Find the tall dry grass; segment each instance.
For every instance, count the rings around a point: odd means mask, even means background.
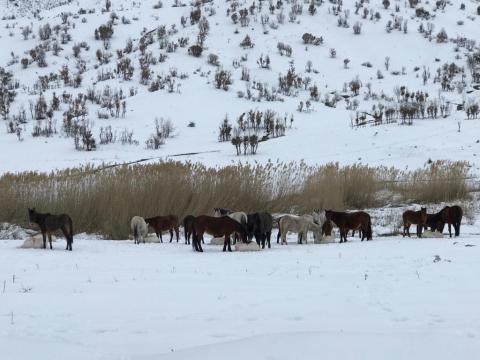
[[[121,166],[104,170],[91,167],[69,169],[47,174],[32,172],[3,175],[0,179],[0,221],[12,222],[27,226],[27,207],[35,207],[40,211],[55,213],[65,212],[73,216],[75,232],[100,233],[110,239],[125,239],[129,233],[129,220],[133,215],[150,216],[172,213],[182,217],[188,214],[211,214],[213,207],[226,207],[242,211],[308,212],[315,208],[350,209],[370,208],[387,204],[395,199],[405,202],[435,202],[459,200],[468,198],[469,190],[467,185],[468,167],[466,163],[438,162],[411,173],[390,168],[355,165],[342,167],[337,164],[329,164],[321,166],[309,166],[302,162],[255,164],[239,164],[216,169],[195,163],[161,162],[156,164]]]

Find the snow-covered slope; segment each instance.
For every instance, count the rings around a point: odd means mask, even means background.
[[[466,1],[464,10],[457,1],[445,3],[445,8],[434,10],[436,2],[422,3],[412,8],[404,1],[391,1],[387,10],[380,1],[369,1],[355,14],[355,0],[344,0],[340,12],[335,16],[336,2],[315,3],[315,15],[309,13],[309,3],[287,1],[275,3],[271,12],[267,2],[254,2],[244,1],[229,2],[219,1],[206,2],[200,9],[210,25],[202,56],[198,58],[188,55],[188,47],[196,43],[199,25],[190,23],[191,5],[173,7],[174,1],[164,0],[161,8],[154,8],[158,1],[137,2],[114,0],[109,12],[102,12],[105,1],[88,0],[55,6],[63,2],[37,2],[17,1],[18,7],[1,1],[4,20],[0,21],[0,65],[12,73],[19,86],[9,117],[17,114],[23,105],[28,123],[19,125],[22,140],[0,127],[0,171],[62,168],[89,162],[117,162],[195,152],[200,154],[177,157],[217,165],[229,164],[232,160],[264,161],[278,159],[286,161],[304,159],[311,164],[327,162],[385,164],[400,167],[420,167],[429,159],[467,160],[476,165],[480,147],[480,121],[468,119],[464,110],[457,110],[457,104],[478,102],[478,96],[466,58],[478,50],[474,43],[458,46],[451,41],[460,38],[475,39],[480,30],[480,16],[476,15],[478,2]],[[33,88],[39,75],[58,74],[64,65],[68,65],[72,79],[77,72],[78,60],[85,66],[80,87],[65,86],[62,80],[43,92],[49,108],[53,92],[59,96],[65,91],[74,95],[93,89],[101,93],[107,85],[114,91],[122,90],[126,98],[126,116],[98,119],[99,106],[87,102],[87,118],[97,143],[97,151],[75,151],[74,141],[62,132],[63,116],[69,105],[62,102],[52,119],[57,133],[50,137],[32,137],[33,128],[38,123],[30,115],[30,102],[36,103],[41,92]],[[219,125],[227,115],[234,128],[241,114],[250,110],[261,111],[272,109],[280,119],[287,118],[286,136],[260,142],[257,155],[237,157],[231,142],[218,142]],[[430,100],[439,106],[449,104],[449,117],[414,119],[412,125],[401,125],[401,119],[389,124],[352,127],[352,119],[364,112],[372,114],[372,106],[399,107],[400,86],[406,86],[410,92],[428,92]],[[46,52],[46,68],[33,61],[28,52],[40,43],[37,29],[47,23],[61,26],[58,35],[52,30],[50,48],[57,38],[63,50],[56,57],[51,50]],[[275,102],[260,98],[255,84],[262,84],[272,95],[279,86],[278,77],[286,74],[291,65],[303,79],[310,76],[310,82],[292,90],[289,95],[278,91]],[[153,43],[145,50],[158,60],[160,53],[167,56],[166,61],[149,66],[152,73],[146,85],[140,84],[139,40],[145,32],[152,32]],[[145,142],[155,130],[154,119],[170,118],[175,127],[174,136],[157,150],[146,149]],[[117,50],[125,48],[128,39],[132,39],[133,51],[122,56],[130,58],[134,69],[131,81],[113,74],[117,67]],[[114,144],[100,145],[100,129],[108,126],[120,137],[123,131],[131,132],[138,145],[122,145],[119,139]],[[464,69],[465,77],[458,73],[448,81],[454,91],[442,91],[441,76],[436,83],[437,69],[453,62]],[[103,41],[94,39],[94,30],[109,21],[113,13],[117,14],[109,49],[104,50]],[[149,88],[157,75],[168,76],[174,68],[176,72],[171,94],[166,88],[150,93]],[[166,26],[165,42],[179,43],[181,38],[189,38],[188,45],[173,52],[161,48],[156,29],[162,25]],[[220,68],[231,72],[233,83],[227,92],[214,87],[215,72]],[[237,16],[240,9],[248,8],[248,27],[231,20],[235,4]],[[322,45],[305,45],[301,37],[307,32],[324,39]],[[98,49],[112,54],[109,64],[99,65],[96,54]],[[277,48],[278,41],[292,47],[292,56],[281,56]],[[357,97],[350,89],[350,82],[358,78],[362,86]],[[435,36],[444,28],[450,40],[439,44]],[[431,40],[418,31],[420,24],[427,30],[430,26],[434,27]],[[429,20],[416,17],[418,8],[426,9],[432,16]],[[270,69],[260,68],[258,59],[269,55]],[[114,79],[98,81],[98,73],[112,71]],[[83,42],[89,46],[81,49],[78,59],[74,56],[72,47]],[[209,53],[218,55],[219,67],[207,63]],[[312,100],[308,88],[318,86],[319,101]],[[387,22],[396,20],[402,27],[386,32]],[[254,48],[243,48],[239,45],[248,34]],[[300,101],[311,103],[309,111],[298,112]],[[340,96],[335,108],[326,106],[335,93]],[[290,22],[290,14],[294,6],[304,9]],[[356,22],[362,23],[361,34],[354,35],[352,28]],[[241,80],[243,67],[249,70],[250,82]],[[28,26],[34,31],[25,41],[22,32]],[[72,40],[61,44],[64,27]],[[341,18],[347,18],[348,28],[337,26]],[[30,59],[26,69],[22,69],[21,58]],[[312,72],[306,72],[307,61],[312,61]],[[42,8],[36,17],[28,10]],[[252,99],[246,99],[247,88],[251,91]],[[181,23],[181,16],[187,19],[184,27]],[[336,57],[332,58],[330,49],[335,49]],[[62,14],[71,13],[64,22]],[[47,119],[38,122],[44,128]],[[385,57],[390,57],[387,71]],[[384,79],[377,78],[378,70]],[[428,76],[424,84],[423,72]],[[196,127],[187,127],[193,121]]]

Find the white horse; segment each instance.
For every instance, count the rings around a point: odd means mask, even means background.
[[[279,238],[281,238],[281,245],[287,244],[286,235],[287,237],[288,232],[294,232],[298,234],[298,243],[302,243],[303,239],[307,244],[308,235],[308,231],[311,230],[317,235],[315,236],[321,236],[321,226],[313,222],[311,216],[284,215],[280,218],[279,223],[279,231],[277,237],[277,243]]]
[[[143,218],[139,216],[134,216],[131,220],[131,225],[130,223],[132,234],[133,232],[134,242],[135,244],[139,244],[141,240],[144,244],[145,242],[145,238],[147,237],[148,233],[148,226]]]

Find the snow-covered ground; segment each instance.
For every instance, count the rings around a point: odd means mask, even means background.
[[[352,239],[347,244],[297,245],[292,235],[289,246],[273,245],[272,249],[259,252],[222,253],[219,246],[205,246],[205,254],[194,253],[190,246],[175,243],[135,245],[130,241],[108,241],[76,238],[73,252],[65,252],[63,241],[56,241],[54,250],[18,249],[21,240],[4,240],[0,242],[0,337],[1,358],[12,360],[40,358],[59,359],[211,359],[380,359],[476,359],[480,348],[480,314],[477,303],[480,296],[478,226],[465,225],[461,238],[424,239],[393,237],[376,237],[370,243]]]

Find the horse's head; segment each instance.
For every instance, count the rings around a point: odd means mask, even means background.
[[[36,218],[36,213],[37,215],[35,208],[28,208],[29,223],[35,222]]]
[[[330,236],[332,232],[333,228],[333,225],[331,221],[329,220],[327,220],[323,223],[322,228],[322,235]]]
[[[239,234],[242,241],[242,242],[247,243],[251,242],[251,237],[249,241],[249,235],[247,227],[247,225],[241,224],[240,225],[240,232]],[[252,236],[253,238],[253,233]]]
[[[422,207],[421,210],[421,217],[423,224],[426,224],[427,220],[427,209],[426,207]]]
[[[321,222],[322,215],[321,214],[321,210],[317,208],[312,211],[313,220],[316,224],[320,224]]]

